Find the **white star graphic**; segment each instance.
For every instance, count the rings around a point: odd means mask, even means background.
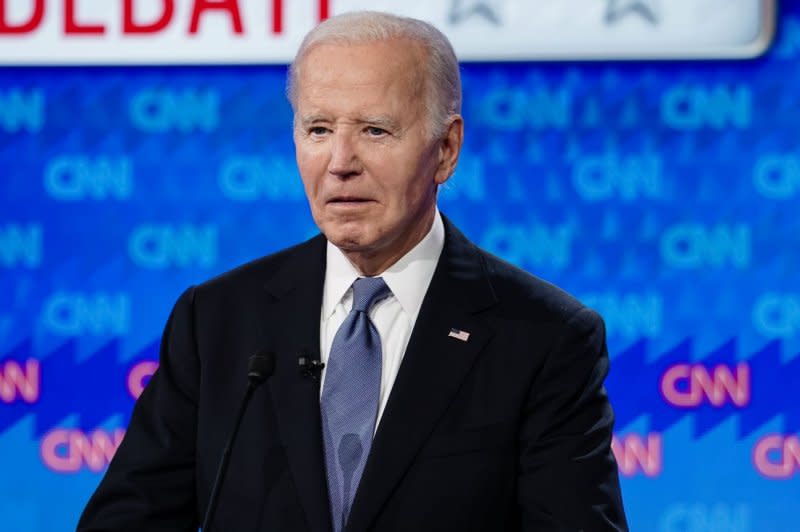
[[[503,24],[500,16],[505,0],[452,0],[448,18],[451,25],[459,24],[474,15],[479,15],[483,17],[493,24],[499,26]]]
[[[631,13],[636,13],[655,26],[659,23],[659,13],[658,0],[608,0],[605,18],[606,24],[613,24]]]

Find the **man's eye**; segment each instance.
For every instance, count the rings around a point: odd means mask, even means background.
[[[377,127],[375,127],[371,126],[366,128],[367,133],[371,136],[383,136],[389,133],[384,129]]]
[[[327,128],[320,126],[314,126],[309,129],[309,134],[318,136],[320,135],[324,135],[328,132]]]

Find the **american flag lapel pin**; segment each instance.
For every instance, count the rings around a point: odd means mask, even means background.
[[[467,342],[471,333],[455,328],[451,328],[448,336],[454,338],[463,342]]]

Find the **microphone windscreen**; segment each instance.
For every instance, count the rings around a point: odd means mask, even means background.
[[[275,368],[275,355],[273,352],[263,349],[256,354],[250,357],[248,363],[248,378],[252,384],[260,384],[270,376],[271,376]]]

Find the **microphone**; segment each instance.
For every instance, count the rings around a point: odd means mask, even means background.
[[[305,353],[302,353],[298,359],[298,365],[301,371],[302,376],[306,378],[310,378],[315,381],[319,381],[322,370],[326,365],[319,360],[312,358]]]
[[[215,479],[201,530],[205,532],[210,531],[210,526],[212,522],[228,465],[233,445],[237,435],[246,408],[256,388],[262,384],[275,370],[275,354],[262,348],[257,354],[250,357],[248,363],[248,385],[238,411],[232,433],[223,452]]]

